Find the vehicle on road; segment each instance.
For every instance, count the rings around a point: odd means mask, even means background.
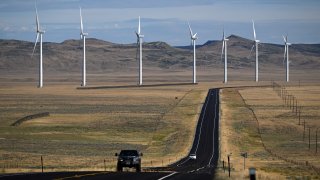
[[[196,160],[196,154],[190,154],[189,157],[191,159]]]
[[[120,154],[116,153],[115,156],[118,156],[117,167],[117,171],[120,172],[123,170],[123,167],[135,168],[136,170],[136,172],[141,172],[141,156],[143,156],[143,154],[141,153],[139,154],[137,150],[121,150]]]

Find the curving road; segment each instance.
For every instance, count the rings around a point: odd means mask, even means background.
[[[187,180],[197,179],[206,180],[210,180],[214,178],[215,167],[216,167],[219,156],[219,131],[219,89],[210,89],[200,114],[192,147],[189,154],[196,154],[196,160],[190,159],[188,156],[169,166],[149,169],[150,170],[159,171],[157,172],[143,172],[139,173],[121,172],[81,172],[43,173],[6,175],[0,176],[0,179],[62,179],[60,180],[69,179],[91,179],[96,180],[105,179],[128,180],[126,179],[153,180],[176,180],[180,179]]]

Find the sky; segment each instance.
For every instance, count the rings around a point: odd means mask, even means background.
[[[209,40],[221,40],[223,28],[227,36],[232,34],[253,40],[252,18],[255,22],[257,37],[261,42],[283,44],[282,35],[287,35],[290,43],[320,43],[320,0],[314,0],[36,0],[41,28],[45,30],[43,38],[45,42],[61,42],[68,39],[80,39],[80,24],[79,9],[81,5],[85,32],[89,33],[89,38],[95,38],[116,43],[136,43],[136,32],[138,24],[138,17],[141,16],[141,29],[145,42],[162,41],[174,46],[190,45],[190,37],[188,27],[189,20],[193,32],[197,32],[199,38],[196,44],[202,44]],[[0,0],[0,39],[14,39],[34,42],[36,36],[35,27],[35,0]]]

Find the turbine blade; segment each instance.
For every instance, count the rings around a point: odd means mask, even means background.
[[[190,36],[193,37],[193,33],[190,25],[188,21],[189,30],[190,32]]]
[[[287,45],[285,45],[284,57],[283,62],[283,67],[285,62],[287,50]]]
[[[255,44],[253,44],[252,49],[251,47],[250,53],[248,57],[248,59],[250,59],[254,48],[255,46]]]
[[[80,31],[82,35],[83,33],[83,24],[82,15],[81,6],[80,9]]]
[[[223,35],[222,40],[226,39],[225,38],[225,35],[224,28],[223,29]]]
[[[286,37],[284,35],[282,36],[285,43],[287,43]]]
[[[256,34],[254,22],[252,19],[253,26],[254,40],[256,40]]]
[[[224,51],[225,45],[225,41],[223,39],[222,43],[223,41],[222,45],[221,58],[221,62],[223,59]]]
[[[39,36],[39,33],[37,33],[35,43],[32,54],[32,58],[33,57],[35,50],[38,40]]]
[[[40,25],[38,15],[36,3],[35,1],[35,5],[36,17],[36,27],[38,33],[40,30]]]
[[[139,48],[139,44],[140,42],[138,37],[136,45],[136,59],[138,62],[138,56]]]
[[[140,21],[140,17],[139,15],[139,21],[138,28],[138,32],[139,36],[141,32],[141,26],[140,28],[141,24]]]

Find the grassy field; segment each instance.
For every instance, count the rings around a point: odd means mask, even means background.
[[[294,179],[300,177],[315,179],[319,179],[320,159],[320,151],[315,152],[315,130],[320,127],[320,123],[319,119],[320,115],[320,86],[287,86],[287,91],[298,99],[298,105],[302,105],[301,116],[301,122],[306,122],[306,126],[311,128],[310,135],[310,150],[309,147],[309,134],[307,127],[305,132],[305,140],[303,137],[304,127],[302,123],[299,126],[298,115],[285,105],[285,103],[272,87],[266,88],[246,88],[226,89],[221,92],[221,108],[222,112],[221,125],[221,160],[227,161],[227,156],[231,153],[232,177],[244,178],[248,176],[248,167],[255,167],[257,171],[257,175],[258,179]],[[246,168],[244,171],[243,157],[239,155],[244,152],[248,152],[248,157],[246,160]],[[227,174],[220,169],[218,172],[219,179],[223,179],[227,178]],[[221,167],[223,162],[220,162]]]
[[[65,85],[53,85],[39,89],[27,85],[17,86],[9,86],[0,88],[0,118],[1,122],[0,129],[0,167],[3,172],[32,171],[40,171],[40,156],[43,156],[46,170],[65,170],[104,169],[104,158],[108,169],[114,169],[116,164],[114,154],[120,150],[134,148],[144,153],[143,166],[153,166],[171,163],[187,154],[193,139],[193,134],[199,113],[207,92],[207,87],[189,85],[185,86],[162,86],[158,87],[102,89],[98,90],[77,90],[75,86]],[[50,112],[50,116],[28,121],[17,127],[10,126],[13,122],[25,116],[42,112]]]
[[[45,171],[86,170],[104,170],[104,159],[108,170],[115,170],[116,158],[113,154],[120,150],[132,148],[139,149],[144,153],[143,162],[143,167],[160,166],[174,162],[187,154],[191,145],[199,113],[206,95],[209,88],[266,85],[271,85],[271,78],[265,74],[268,78],[263,82],[255,83],[251,73],[231,74],[229,83],[225,85],[221,83],[220,70],[208,73],[203,73],[199,78],[201,83],[195,86],[191,85],[160,86],[137,88],[131,83],[136,81],[136,76],[102,75],[90,75],[88,81],[90,86],[124,86],[120,88],[110,88],[86,90],[76,90],[80,80],[78,76],[58,75],[46,82],[43,89],[36,88],[34,77],[1,76],[0,81],[0,172],[4,173],[9,172],[40,171],[40,156],[44,158]],[[308,150],[308,141],[302,141],[303,126],[297,126],[297,118],[272,88],[260,88],[224,89],[221,94],[221,161],[226,160],[227,154],[232,153],[231,158],[233,170],[233,177],[244,177],[248,174],[247,170],[243,171],[243,160],[239,153],[248,151],[249,157],[246,162],[246,167],[257,167],[259,178],[282,179],[286,177],[308,176],[314,178],[318,177],[308,166],[290,163],[288,160],[296,161],[305,164],[307,160],[309,164],[319,167],[319,155],[314,155],[314,129],[311,130],[312,141],[311,150]],[[319,86],[304,86],[298,87],[298,81],[294,81],[285,88],[299,100],[299,104],[303,106],[301,116],[308,126],[318,126],[319,108]],[[178,73],[160,74],[151,76],[151,72],[145,72],[150,75],[145,78],[145,84],[187,83],[191,78],[191,73]],[[43,112],[49,112],[51,116],[28,121],[17,127],[9,126],[15,121],[25,116]],[[225,173],[218,171],[219,178],[226,178]],[[301,78],[297,74],[295,79]],[[279,74],[273,75],[279,77]]]

